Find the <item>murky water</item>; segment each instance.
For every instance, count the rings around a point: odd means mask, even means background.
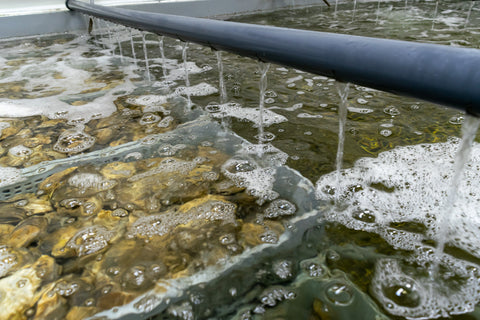
[[[259,70],[258,62],[226,53],[216,54],[206,47],[184,42],[128,30],[94,20],[92,35],[66,35],[0,42],[0,161],[1,167],[0,240],[0,317],[80,319],[98,314],[112,318],[205,319],[379,319],[433,318],[478,319],[480,246],[477,235],[480,226],[479,211],[480,146],[474,141],[451,207],[443,204],[450,191],[464,115],[456,110],[352,85],[345,100],[343,164],[338,161],[340,101],[335,80],[275,65]],[[283,11],[238,17],[233,20],[298,28],[471,47],[480,47],[480,9],[469,2],[353,2]],[[439,274],[432,279],[431,272],[435,260]],[[440,218],[447,207],[449,219]],[[268,87],[259,85],[268,76]]]

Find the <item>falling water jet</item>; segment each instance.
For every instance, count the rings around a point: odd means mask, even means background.
[[[218,68],[219,74],[219,78],[220,98],[220,103],[223,104],[227,102],[227,96],[225,84],[224,79],[223,71],[222,52],[220,51],[215,51],[216,55]]]
[[[464,27],[465,28],[466,28],[469,22],[470,17],[471,13],[472,10],[475,3],[476,2],[472,0],[470,5],[466,19],[466,21]]]
[[[439,4],[438,0],[437,0],[435,5],[434,16],[433,18],[431,30],[434,30],[435,26],[436,19],[438,10],[438,2]]]
[[[162,67],[163,77],[165,81],[167,77],[166,68],[166,63],[164,51],[164,36],[159,36],[159,49],[162,63]]]
[[[437,235],[437,246],[435,255],[431,270],[430,271],[430,277],[433,281],[435,277],[438,277],[440,259],[447,241],[448,231],[450,224],[452,221],[452,214],[454,206],[457,200],[459,187],[467,163],[470,157],[474,140],[480,124],[480,118],[470,116],[466,116],[465,122],[462,126],[462,139],[455,156],[453,174],[443,207],[437,216],[437,226],[438,230]]]
[[[259,84],[260,93],[259,102],[259,118],[258,141],[260,145],[263,143],[264,137],[264,125],[263,118],[265,99],[265,94],[267,86],[267,73],[270,66],[270,64],[269,63],[265,63],[260,61],[259,64],[259,70],[261,74],[261,76]],[[261,147],[259,152],[261,153]],[[261,156],[261,154],[258,155]]]
[[[146,66],[147,78],[148,82],[152,81],[151,80],[149,66],[147,51],[145,36],[145,35],[142,31],[142,38],[143,48],[145,59]]]
[[[185,92],[187,96],[187,110],[190,110],[192,105],[189,88],[190,86],[189,75],[187,63],[187,56],[188,42],[185,42],[183,47],[182,54],[183,61],[185,73]]]
[[[376,17],[376,23],[377,25],[379,21],[380,5],[381,0],[378,0],[377,8]]]
[[[334,15],[336,16],[338,3],[338,0],[335,0],[335,1]]]
[[[130,30],[130,40],[132,53],[133,59],[135,66],[136,68],[137,66],[136,55],[134,45],[133,36],[133,32],[131,28]]]
[[[111,54],[114,55],[115,53],[115,46],[113,45],[112,34],[112,33],[109,27],[107,22],[105,21],[104,21],[108,34],[109,42],[110,40],[111,50]]]
[[[340,192],[340,180],[341,172],[343,161],[344,145],[345,137],[345,129],[347,114],[347,100],[349,92],[349,83],[337,83],[337,87],[340,98],[340,102],[338,110],[339,123],[338,136],[338,142],[336,158],[336,202],[338,203]]]
[[[121,44],[120,38],[117,32],[115,35],[115,39],[116,38],[119,50],[120,58],[122,62],[123,60],[123,52]]]
[[[356,20],[355,19],[356,10],[357,0],[354,0],[353,11],[352,17],[352,21]]]

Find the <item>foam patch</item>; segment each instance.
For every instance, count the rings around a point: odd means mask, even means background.
[[[390,313],[409,318],[432,318],[467,312],[478,302],[478,289],[479,275],[469,272],[475,265],[442,252],[436,253],[436,248],[425,244],[428,240],[438,240],[439,226],[443,220],[442,215],[446,209],[451,208],[447,214],[448,228],[445,241],[447,245],[461,249],[480,259],[480,241],[478,237],[480,226],[479,208],[480,198],[478,183],[480,179],[480,144],[475,143],[458,190],[457,199],[453,206],[447,206],[446,201],[454,171],[455,156],[460,142],[459,138],[453,138],[445,143],[420,145],[401,147],[379,154],[378,158],[363,158],[357,161],[353,168],[342,170],[339,184],[337,187],[337,173],[333,172],[320,178],[316,185],[317,198],[335,203],[337,208],[325,214],[325,220],[340,223],[351,229],[364,231],[378,234],[396,249],[414,252],[405,262],[422,266],[426,270],[431,270],[432,261],[438,258],[441,268],[448,270],[442,275],[444,283],[438,284],[423,275],[416,278],[404,273],[398,263],[379,261],[372,285],[372,292]],[[394,226],[401,224],[407,225],[413,223],[423,228],[408,231]],[[460,290],[450,279],[460,277],[463,282]]]
[[[259,119],[259,110],[256,108],[243,108],[240,104],[236,103],[227,103],[225,104],[210,104],[206,107],[206,111],[210,113],[213,118],[221,119],[227,117],[234,117],[241,120],[246,120],[250,121],[254,123],[257,128],[260,124]],[[267,127],[273,124],[276,124],[288,121],[287,118],[274,112],[270,110],[264,109],[263,116],[263,126]]]

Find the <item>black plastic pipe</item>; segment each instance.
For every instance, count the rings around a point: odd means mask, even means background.
[[[76,0],[67,0],[66,4],[69,9],[134,28],[209,46],[216,50],[222,50],[245,56],[294,68],[304,71],[333,78],[339,81],[352,83],[400,95],[412,97],[460,109],[480,117],[480,50],[439,45],[301,30],[172,15],[93,5]]]

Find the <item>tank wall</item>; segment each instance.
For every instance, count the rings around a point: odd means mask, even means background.
[[[68,11],[63,0],[24,0],[20,1],[0,0],[0,38],[5,38],[40,35],[78,30],[86,28],[87,21],[84,16]],[[94,4],[125,7],[131,9],[199,17],[221,16],[242,13],[252,11],[266,11],[292,5],[292,0],[178,0],[154,1],[109,0],[95,0]],[[324,4],[323,0],[295,0],[295,5]]]

